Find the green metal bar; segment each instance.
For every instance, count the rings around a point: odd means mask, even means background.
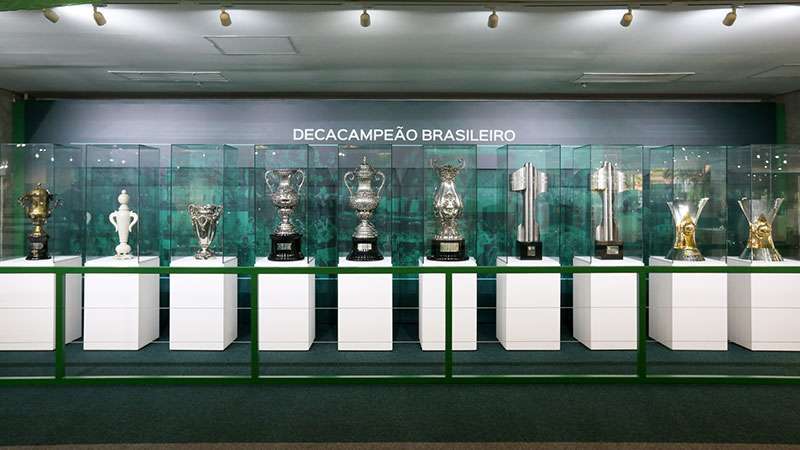
[[[12,105],[12,131],[11,142],[16,143],[26,143],[27,139],[25,115],[25,109],[26,101],[21,99],[15,99]]]
[[[65,375],[65,337],[66,333],[65,314],[65,281],[66,275],[62,274],[54,274],[55,282],[55,379],[63,379]]]
[[[260,372],[259,337],[259,304],[258,300],[259,286],[259,275],[252,275],[250,281],[250,292],[251,322],[250,326],[251,330],[251,378],[256,381],[259,378]]]
[[[445,276],[445,357],[445,377],[448,379],[452,379],[453,375],[453,329],[452,331],[453,311],[452,284],[452,273],[446,273]]]
[[[647,379],[647,338],[648,334],[647,330],[648,324],[647,306],[648,292],[648,277],[646,273],[638,273],[638,297],[637,308],[638,312],[637,358],[637,377],[643,379]]]

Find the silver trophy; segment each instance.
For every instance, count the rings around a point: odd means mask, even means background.
[[[297,169],[281,168],[266,171],[264,175],[266,184],[270,191],[272,203],[277,209],[280,221],[271,235],[271,251],[268,259],[278,261],[291,261],[303,259],[301,248],[301,235],[297,230],[291,219],[295,209],[299,202],[299,193],[305,181],[305,174],[303,170]]]
[[[370,221],[380,201],[380,196],[385,183],[385,176],[383,172],[376,170],[367,163],[366,155],[356,170],[345,173],[344,182],[350,194],[349,201],[350,207],[354,209],[359,220],[352,236],[352,248],[346,259],[356,261],[372,261],[384,259],[378,248],[377,241],[378,234],[376,229]],[[380,184],[376,191],[372,189],[373,180],[380,179]],[[353,181],[357,181],[357,186],[354,193],[352,186]]]
[[[670,209],[675,227],[675,241],[673,247],[666,256],[667,259],[678,261],[704,261],[705,259],[697,247],[696,238],[696,232],[698,221],[703,209],[708,201],[708,198],[701,198],[698,202],[679,200],[667,203],[668,208]]]
[[[206,260],[215,257],[214,253],[209,248],[215,236],[218,222],[223,211],[223,207],[219,205],[207,204],[200,206],[191,203],[188,208],[194,230],[199,242],[201,248],[195,254],[196,259]]]
[[[513,172],[509,178],[510,192],[520,192],[522,196],[522,223],[517,225],[517,248],[519,259],[542,260],[542,245],[540,238],[539,226],[536,220],[536,204],[538,195],[547,191],[548,181],[547,174],[537,169],[530,163],[525,163],[521,168]]]
[[[775,247],[772,236],[772,225],[777,215],[778,211],[784,200],[783,198],[778,198],[771,204],[765,199],[754,200],[745,198],[742,198],[738,203],[746,218],[749,224],[749,233],[747,245],[740,257],[743,259],[747,259],[759,261],[774,262],[783,261],[782,257]]]
[[[457,165],[446,164],[440,165],[438,160],[431,159],[431,166],[438,174],[440,182],[435,191],[433,202],[434,215],[438,222],[438,232],[433,236],[432,245],[432,252],[428,259],[443,261],[462,261],[468,259],[464,238],[459,229],[458,219],[460,219],[463,213],[464,205],[461,198],[456,190],[455,179],[459,172],[464,169],[465,163],[463,159],[459,159]]]
[[[595,228],[595,256],[601,259],[623,259],[623,243],[619,236],[619,230],[615,215],[617,195],[625,190],[625,174],[615,168],[611,162],[603,161],[600,167],[591,174],[591,190],[600,194],[602,206],[602,214],[599,225]]]

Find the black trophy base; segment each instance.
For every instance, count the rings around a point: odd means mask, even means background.
[[[427,257],[429,260],[438,261],[463,261],[468,260],[465,243],[464,239],[456,240],[442,240],[432,239],[432,248],[431,255]]]
[[[301,234],[287,235],[281,235],[271,234],[271,251],[268,257],[269,260],[274,261],[293,261],[302,260],[304,257],[301,248]]]
[[[600,259],[609,260],[619,260],[623,259],[623,241],[595,242],[595,243],[595,257]]]
[[[358,238],[352,237],[352,248],[346,259],[350,261],[379,261],[384,259],[378,248],[377,237],[371,238]]]
[[[29,235],[27,238],[29,250],[28,254],[25,259],[28,260],[47,260],[51,258],[48,251],[48,235],[40,236],[35,236]]]
[[[528,242],[523,242],[517,241],[517,252],[519,259],[524,260],[542,260],[542,242],[538,241]]]

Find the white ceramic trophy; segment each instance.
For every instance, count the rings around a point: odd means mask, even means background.
[[[129,234],[139,219],[138,214],[130,210],[128,205],[129,197],[126,190],[123,189],[118,197],[119,206],[118,210],[109,214],[109,220],[114,226],[118,234],[120,243],[115,248],[116,253],[114,258],[121,259],[132,259],[131,247],[128,243]]]

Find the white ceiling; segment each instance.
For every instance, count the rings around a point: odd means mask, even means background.
[[[750,6],[740,9],[733,28],[720,24],[727,10],[671,7],[637,9],[630,29],[618,25],[623,9],[527,8],[498,12],[501,21],[497,30],[486,27],[488,11],[479,7],[413,7],[371,10],[372,27],[359,27],[359,11],[350,6],[271,6],[230,9],[233,26],[221,27],[216,8],[206,5],[112,5],[101,9],[109,22],[102,28],[94,24],[90,5],[56,8],[62,20],[52,25],[37,11],[0,13],[0,87],[17,92],[86,94],[127,93],[223,94],[352,93],[583,95],[592,94],[711,94],[761,96],[800,90],[800,77],[751,78],[780,65],[800,63],[800,5]],[[289,36],[298,54],[234,56],[222,55],[205,35]],[[592,85],[584,88],[573,82],[585,72],[696,72],[691,76],[672,83]],[[129,81],[108,72],[112,70],[221,71],[228,83],[170,83]],[[783,73],[798,75],[796,67]]]

